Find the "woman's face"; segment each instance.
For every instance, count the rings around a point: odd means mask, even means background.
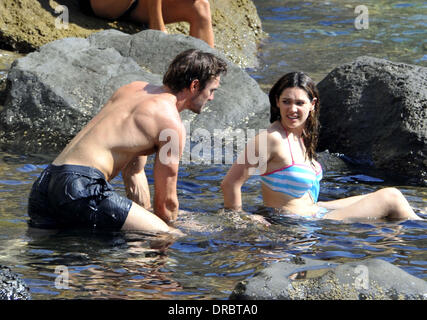
[[[281,122],[284,127],[288,129],[303,129],[310,112],[313,110],[316,102],[315,98],[311,102],[306,91],[300,88],[296,87],[292,87],[284,89],[279,97],[280,98],[276,99],[277,106],[280,110]]]

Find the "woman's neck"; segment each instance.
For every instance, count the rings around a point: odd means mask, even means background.
[[[286,133],[289,139],[291,137],[294,141],[298,141],[298,140],[302,139],[303,134],[304,130],[303,128],[289,128],[284,125],[283,124],[281,121],[279,121],[282,127]]]

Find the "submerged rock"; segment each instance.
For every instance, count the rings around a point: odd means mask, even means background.
[[[394,178],[402,178],[414,184],[427,185],[427,68],[418,66],[391,62],[386,60],[369,57],[360,57],[353,62],[337,67],[331,72],[318,84],[322,106],[320,118],[321,128],[319,140],[319,150],[329,149],[331,152],[344,154],[360,165],[371,166],[392,174]]]
[[[214,100],[208,104],[198,116],[188,111],[182,112],[182,119],[190,121],[190,131],[199,128],[205,129],[212,133],[216,129],[222,132],[236,128],[256,128],[253,123],[259,124],[261,118],[267,123],[268,113],[268,97],[251,77],[238,66],[228,61],[221,53],[209,47],[204,41],[183,35],[168,35],[159,31],[147,30],[133,35],[129,35],[115,30],[107,30],[91,35],[88,39],[78,38],[69,38],[58,40],[43,46],[37,51],[15,61],[8,74],[5,107],[0,112],[0,126],[5,129],[0,132],[0,146],[10,151],[50,154],[58,153],[99,110],[119,87],[136,80],[141,80],[160,85],[167,66],[178,53],[190,48],[196,48],[216,54],[227,60],[229,72],[222,79],[220,88],[216,92]]]
[[[95,32],[110,29],[114,29],[133,34],[145,29],[147,27],[121,21],[111,21],[86,15],[80,10],[77,0],[1,0],[0,5],[0,49],[14,50],[24,53],[32,52],[43,45],[56,40],[69,37],[86,37]],[[213,27],[217,49],[222,52],[232,61],[244,67],[256,65],[256,43],[264,36],[261,26],[261,22],[255,6],[251,0],[210,0]],[[189,26],[187,22],[166,25],[168,32],[172,34],[182,33],[189,35]],[[65,24],[65,18],[68,18],[68,24]]]
[[[18,275],[14,273],[7,267],[0,265],[0,300],[26,300],[31,299],[31,297],[28,286],[26,284]]]
[[[332,154],[327,150],[317,153],[317,160],[321,165],[324,172],[342,172],[348,170],[349,170],[349,165],[343,160],[342,160],[340,155],[338,154]]]
[[[297,258],[290,262],[280,262],[272,264],[250,279],[239,283],[231,294],[229,299],[240,299],[257,300],[261,299],[296,300],[364,300],[368,299],[383,300],[427,300],[427,283],[423,280],[411,275],[399,268],[385,261],[378,259],[370,259],[362,261],[338,264],[322,261],[301,258]]]

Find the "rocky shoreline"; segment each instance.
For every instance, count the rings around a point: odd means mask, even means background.
[[[256,43],[262,35],[261,24],[251,1],[236,1],[216,0],[212,1],[218,45],[216,50],[210,48],[202,41],[176,33],[186,32],[185,25],[169,26],[170,35],[116,22],[104,22],[76,14],[75,1],[39,1],[35,6],[31,0],[6,1],[0,2],[0,11],[8,13],[0,15],[0,39],[5,48],[30,53],[14,62],[9,72],[0,102],[0,139],[0,149],[22,153],[56,154],[99,109],[119,86],[135,80],[144,80],[159,84],[166,65],[178,52],[194,47],[217,54],[227,60],[230,70],[214,100],[198,118],[188,113],[183,115],[184,120],[189,121],[193,129],[203,128],[210,132],[218,128],[226,133],[239,128],[265,128],[268,124],[268,97],[241,67],[256,64]],[[340,66],[330,72],[319,84],[320,95],[322,99],[322,127],[319,150],[346,154],[359,164],[392,171],[403,178],[405,182],[423,186],[427,186],[427,68],[391,62],[369,57],[361,57],[350,63]],[[282,262],[270,266],[247,282],[239,283],[229,299],[426,299],[426,281],[411,276],[389,263],[379,260],[361,261],[353,264],[331,265],[323,261],[301,260]],[[8,269],[3,268],[4,280],[0,290],[8,290],[0,299],[29,299],[28,288]],[[51,12],[55,5],[68,5],[73,14],[71,30],[48,34],[57,16]],[[328,152],[321,152],[321,160],[323,167],[331,169],[346,165]],[[35,23],[35,28],[28,30],[22,27],[17,32],[10,19],[17,19],[18,11],[25,23]],[[365,270],[371,282],[356,281]],[[24,294],[16,296],[10,294],[19,289]],[[38,14],[44,16],[39,23],[35,21]],[[221,19],[231,20],[226,24]],[[35,12],[29,15],[30,8]]]
[[[196,48],[219,55],[228,62],[228,75],[222,79],[221,88],[217,91],[215,100],[204,108],[204,112],[198,118],[189,112],[184,112],[182,116],[183,120],[189,121],[194,129],[201,128],[210,132],[235,128],[256,127],[249,121],[261,119],[256,114],[261,113],[267,108],[268,99],[253,79],[237,65],[231,62],[220,52],[211,48],[202,40],[182,35],[171,35],[153,30],[147,30],[131,35],[115,30],[106,30],[94,34],[86,38],[67,38],[58,40],[42,46],[39,50],[15,61],[9,71],[4,108],[0,113],[0,124],[5,129],[0,135],[1,147],[10,151],[28,153],[58,153],[66,144],[99,110],[119,87],[132,81],[141,80],[156,84],[161,84],[162,76],[170,62],[179,53],[190,48]],[[266,113],[262,118],[267,121]]]
[[[427,283],[423,280],[413,276],[388,262],[380,259],[369,259],[356,262],[342,263],[332,263],[325,261],[300,258],[295,258],[288,261],[277,262],[272,264],[248,280],[238,283],[230,296],[230,300],[427,300]]]
[[[197,118],[188,114],[183,116],[195,128],[207,128],[211,133],[215,129],[231,131],[237,128],[265,128],[268,124],[268,100],[266,95],[241,67],[256,65],[257,43],[264,35],[255,6],[251,0],[212,0],[211,5],[217,48],[213,50],[201,41],[187,36],[188,27],[185,23],[168,25],[170,35],[146,29],[128,23],[108,21],[86,16],[79,11],[76,0],[39,1],[35,4],[30,0],[5,0],[0,3],[0,39],[3,46],[24,52],[35,51],[16,62],[8,74],[8,80],[0,83],[0,122],[5,129],[0,135],[0,148],[20,152],[58,152],[90,117],[91,118],[119,85],[138,79],[159,83],[167,61],[180,50],[195,47],[218,54],[227,59],[232,70],[225,80],[215,102]],[[391,173],[393,178],[403,184],[427,186],[427,68],[368,57],[360,57],[354,61],[335,68],[318,84],[321,98],[321,130],[318,150],[342,155],[352,164],[381,171],[380,175]],[[59,5],[69,9],[69,24],[67,29],[56,29],[55,21],[58,17],[54,10]],[[105,67],[94,71],[96,63]],[[77,83],[71,91],[68,83]]]
[[[31,0],[1,0],[0,5],[0,49],[27,53],[35,51],[43,45],[59,39],[70,37],[86,38],[92,34],[104,30],[112,29],[131,34],[135,34],[147,28],[142,26],[120,21],[110,21],[86,15],[80,11],[77,0],[41,0],[37,1]],[[210,0],[212,20],[216,42],[216,49],[221,52],[230,60],[242,67],[255,66],[256,60],[257,42],[267,35],[263,33],[260,19],[255,6],[251,0]],[[189,25],[185,22],[166,25],[169,34],[189,34]],[[65,25],[64,7],[68,16],[68,24]]]
[[[0,300],[27,300],[31,299],[30,291],[28,285],[21,279],[19,275],[11,271],[11,269],[5,266],[0,265]]]
[[[2,99],[4,106],[0,113],[0,124],[4,129],[0,134],[0,149],[21,153],[57,154],[89,119],[93,117],[116,89],[125,84],[137,80],[161,84],[162,74],[174,56],[185,49],[196,48],[217,54],[227,61],[230,71],[223,79],[214,101],[209,104],[199,116],[186,112],[181,117],[190,124],[192,131],[202,128],[212,135],[219,130],[224,136],[233,134],[239,129],[262,129],[268,127],[269,107],[268,96],[248,73],[217,50],[211,48],[201,40],[183,35],[172,35],[152,30],[147,30],[131,35],[115,30],[105,30],[91,35],[87,38],[65,38],[44,45],[36,51],[16,60],[8,73],[7,83]],[[427,68],[368,57],[359,57],[354,61],[335,68],[318,84],[321,100],[319,150],[341,155],[351,163],[370,170],[378,170],[379,176],[388,175],[403,184],[427,186]]]

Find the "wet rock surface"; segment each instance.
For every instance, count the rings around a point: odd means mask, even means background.
[[[418,66],[391,62],[386,60],[369,57],[360,57],[351,63],[345,64],[334,69],[318,84],[321,98],[321,111],[320,116],[321,130],[319,140],[319,150],[327,149],[331,152],[344,154],[350,158],[356,163],[365,166],[372,166],[406,182],[427,186],[427,68]]]
[[[0,265],[0,300],[27,300],[31,299],[31,294],[30,296],[29,288],[26,284],[18,275],[11,271],[8,267]]]
[[[250,279],[238,283],[229,299],[237,299],[258,300],[262,299],[293,300],[376,300],[427,300],[427,283],[423,280],[413,276],[401,269],[383,260],[377,259],[371,259],[341,264],[324,261],[301,258],[296,258],[289,262],[280,262],[272,264]]]
[[[43,46],[37,51],[15,61],[8,74],[4,109],[0,111],[0,124],[5,130],[0,133],[0,146],[10,151],[50,154],[59,152],[98,111],[119,87],[133,81],[141,80],[160,85],[167,66],[178,53],[190,48],[195,48],[214,53],[228,61],[228,71],[215,95],[215,99],[205,106],[201,114],[197,116],[187,110],[182,113],[183,120],[190,121],[190,130],[201,128],[213,133],[215,129],[225,133],[234,128],[259,128],[260,122],[264,122],[266,128],[268,113],[268,97],[251,77],[237,65],[229,61],[219,52],[198,39],[182,35],[168,35],[159,31],[147,30],[131,35],[115,30],[107,30],[91,35],[88,39],[78,38],[67,38],[55,41]]]

